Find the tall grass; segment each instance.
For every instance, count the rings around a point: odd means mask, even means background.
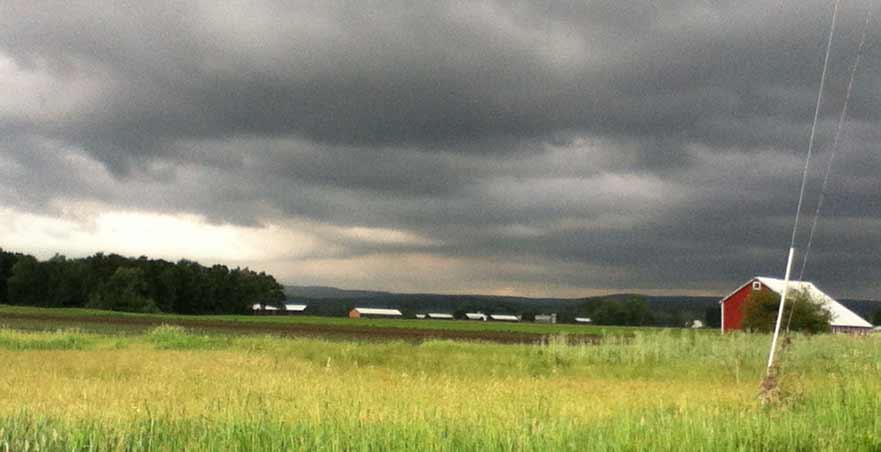
[[[93,336],[83,333],[76,329],[68,330],[60,330],[53,332],[48,332],[35,333],[4,329],[0,326],[0,349],[13,350],[78,350],[87,348],[92,345],[95,341]]]
[[[185,328],[180,326],[168,325],[161,325],[148,331],[146,335],[146,340],[157,349],[174,350],[201,349],[212,349],[225,348],[232,342],[232,338],[228,336],[218,335],[200,335],[188,333]]]
[[[651,333],[594,345],[568,345],[565,336],[534,346],[432,341],[421,343],[353,343],[257,336],[229,337],[193,334],[176,327],[160,327],[142,336],[118,337],[71,332],[29,333],[25,337],[33,343],[71,335],[90,345],[79,348],[0,348],[0,450],[670,450],[880,450],[881,441],[881,337],[856,338],[841,336],[798,337],[785,357],[784,386],[788,395],[781,404],[763,408],[756,399],[768,341],[766,336]],[[0,338],[22,334],[0,329]]]

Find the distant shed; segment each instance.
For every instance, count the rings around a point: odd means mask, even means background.
[[[477,312],[479,313],[466,313],[465,315],[466,319],[471,320],[487,321],[488,318],[486,314],[481,313]]]
[[[557,324],[557,316],[556,312],[551,314],[539,314],[535,315],[534,321],[537,323],[542,323]]]
[[[372,317],[379,318],[388,318],[401,317],[402,313],[396,309],[370,308],[356,307],[349,312],[349,317],[352,318]]]
[[[307,305],[303,304],[285,304],[284,307],[285,314],[291,315],[302,314],[306,311]]]
[[[737,330],[743,330],[743,305],[753,292],[766,291],[779,295],[783,292],[784,281],[779,279],[764,277],[754,277],[721,300],[722,332]],[[820,302],[833,315],[830,324],[833,332],[862,333],[869,333],[872,329],[872,325],[861,317],[818,289],[815,285],[809,282],[789,281],[788,295],[798,291],[806,291],[811,298]]]
[[[519,322],[521,319],[521,317],[516,315],[498,314],[492,314],[489,316],[490,320],[496,321]]]
[[[444,313],[429,313],[428,312],[427,317],[431,319],[452,320],[455,318],[452,314]]]
[[[263,305],[258,303],[252,305],[251,309],[253,314],[262,315],[271,315],[278,314],[279,308],[275,306],[269,305]]]
[[[583,324],[590,324],[592,323],[592,319],[591,318],[583,317],[575,317],[574,319],[576,323]]]

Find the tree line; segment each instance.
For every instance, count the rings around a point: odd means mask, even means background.
[[[278,305],[284,300],[283,287],[270,275],[245,268],[229,268],[223,265],[205,266],[193,261],[181,260],[175,263],[146,257],[131,258],[113,254],[98,253],[84,258],[69,259],[59,254],[43,262],[30,255],[5,251],[0,247],[0,304],[21,305],[44,307],[81,307],[132,312],[159,312],[185,314],[241,314],[249,312],[252,305],[257,303]]]
[[[576,318],[591,318],[591,323],[599,325],[650,326],[662,325],[663,319],[651,311],[648,302],[644,297],[636,295],[593,299],[564,306],[557,310],[557,320],[562,323],[574,323]],[[523,314],[523,319],[531,321],[538,314],[543,313],[536,310],[525,310]],[[676,326],[681,326],[678,322]]]

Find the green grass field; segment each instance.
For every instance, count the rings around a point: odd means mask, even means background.
[[[563,338],[532,345],[427,340],[419,343],[397,341],[363,342],[255,335],[196,334],[177,326],[158,326],[142,333],[96,333],[79,330],[29,331],[0,327],[0,450],[615,450],[849,450],[881,451],[881,337],[815,336],[797,337],[785,356],[781,402],[763,407],[757,398],[768,342],[768,336],[661,330],[628,330],[627,338],[609,334],[601,344],[569,346]]]
[[[94,330],[100,332],[133,330],[138,331],[137,325],[124,324],[125,320],[141,320],[159,323],[174,323],[197,330],[200,322],[206,321],[236,323],[257,326],[328,326],[337,328],[359,330],[364,328],[438,330],[446,331],[519,333],[551,335],[612,335],[619,336],[632,334],[636,331],[663,331],[659,328],[647,328],[562,324],[554,324],[487,322],[455,320],[379,319],[375,318],[351,319],[344,317],[282,316],[232,315],[193,316],[169,314],[141,314],[74,308],[43,308],[0,305],[0,325],[4,325],[40,330],[57,328],[64,318],[74,322],[90,319],[105,319],[106,323],[97,325],[86,323],[78,324],[79,329]]]

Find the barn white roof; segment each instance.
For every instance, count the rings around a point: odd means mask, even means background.
[[[853,327],[872,328],[871,324],[820,290],[810,282],[789,281],[789,293],[794,290],[796,291],[805,290],[811,298],[822,303],[824,307],[830,311],[832,315],[831,325],[839,327]],[[765,277],[756,277],[755,280],[757,280],[770,290],[778,294],[783,292],[784,280]]]
[[[279,309],[275,306],[267,305],[262,309],[266,310],[271,311],[276,311]]]
[[[372,308],[368,308],[356,307],[355,310],[361,314],[372,315],[397,316],[401,316],[402,314],[399,310],[395,309]]]
[[[591,318],[583,317],[575,317],[574,320],[578,323],[591,323],[592,321],[592,319]]]
[[[285,310],[288,311],[302,312],[306,309],[307,305],[299,304],[285,304]]]
[[[484,320],[488,317],[485,314],[481,313],[466,313],[465,315],[467,319],[474,320]]]
[[[520,321],[520,317],[513,315],[491,314],[490,317],[492,320],[509,321]]]
[[[252,310],[261,310],[262,308],[260,304],[258,303],[252,305]]]
[[[435,319],[452,319],[455,317],[451,314],[443,313],[429,313],[426,315],[430,318]]]

